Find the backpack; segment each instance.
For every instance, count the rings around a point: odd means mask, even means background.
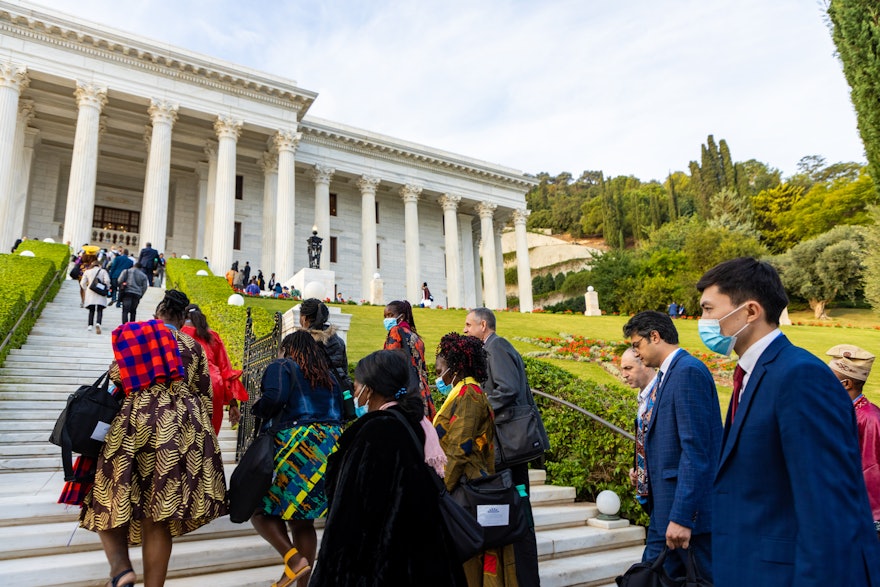
[[[119,411],[125,395],[118,387],[113,394],[109,393],[109,372],[104,372],[93,384],[80,386],[76,391],[68,397],[66,406],[59,416],[48,441],[62,448],[62,462],[66,481],[74,480],[72,461],[72,453],[76,452],[84,456],[96,458],[104,443],[104,439],[112,421]]]

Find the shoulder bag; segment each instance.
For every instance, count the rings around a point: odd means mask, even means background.
[[[453,499],[468,511],[475,520],[482,526],[484,534],[484,548],[496,548],[517,542],[525,537],[530,530],[524,498],[514,484],[510,470],[506,469],[498,473],[470,480],[464,476],[452,494]]]
[[[543,455],[545,450],[540,429],[539,415],[535,406],[529,404],[514,406],[495,413],[495,443],[497,452],[496,461],[509,465],[525,463]]]
[[[89,289],[94,292],[100,295],[107,296],[109,292],[109,287],[100,278],[101,270],[95,272],[95,274],[89,285]]]
[[[468,511],[456,502],[448,492],[443,481],[428,465],[422,462],[426,472],[435,484],[438,492],[438,503],[442,519],[460,562],[465,562],[484,550],[484,529]],[[417,449],[419,454],[424,454],[424,448],[413,431],[409,423],[403,415],[394,410],[387,410],[392,414],[404,425]]]
[[[259,425],[255,427],[257,435],[239,461],[230,478],[228,494],[229,502],[228,510],[230,519],[233,523],[243,523],[248,521],[257,509],[263,497],[267,495],[274,479],[275,467],[275,435],[281,429],[279,425],[273,426],[265,432],[259,433]]]
[[[72,453],[75,452],[94,459],[98,456],[103,445],[105,436],[115,416],[119,413],[124,396],[119,389],[115,394],[109,393],[109,373],[105,372],[93,384],[80,386],[76,391],[68,397],[66,406],[59,416],[49,438],[50,442],[62,448],[62,461],[66,480],[73,480]]]

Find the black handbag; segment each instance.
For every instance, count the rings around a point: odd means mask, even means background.
[[[62,448],[62,461],[66,481],[73,480],[72,453],[75,452],[91,458],[97,457],[104,443],[104,438],[115,416],[119,413],[124,395],[119,389],[113,394],[109,394],[109,372],[105,372],[93,384],[80,386],[76,391],[68,397],[67,403],[57,420],[49,438],[50,442]]]
[[[248,521],[257,509],[263,497],[267,495],[274,479],[275,467],[274,461],[276,452],[275,443],[275,436],[279,429],[274,426],[267,431],[258,434],[239,461],[230,478],[228,494],[229,502],[228,510],[230,519],[233,523],[243,523]]]
[[[526,511],[527,503],[513,482],[510,470],[506,469],[498,473],[484,477],[470,480],[463,477],[451,496],[472,515],[482,527],[484,535],[484,548],[494,548],[518,542],[526,536],[530,530],[528,517]]]
[[[543,455],[545,450],[540,430],[541,426],[536,406],[528,405],[522,405],[508,408],[495,414],[495,431],[496,461],[508,465],[525,463]]]
[[[100,271],[96,272],[96,273],[94,278],[89,285],[89,289],[94,292],[100,295],[107,296],[109,293],[109,286],[101,281],[99,277]]]
[[[438,504],[444,524],[460,562],[465,562],[484,550],[484,532],[482,527],[477,523],[476,519],[449,494],[444,483],[432,469],[423,463],[426,473],[433,481],[438,491]],[[404,416],[394,410],[388,411],[399,419],[409,433],[420,454],[424,454],[424,449]]]
[[[654,561],[647,561],[634,564],[621,576],[615,578],[618,587],[712,587],[712,583],[701,576],[692,549],[688,549],[688,556],[683,557],[686,571],[686,577],[671,578],[664,569],[663,564],[669,552],[666,545]]]

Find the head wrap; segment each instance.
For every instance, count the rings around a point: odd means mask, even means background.
[[[829,363],[830,368],[845,377],[861,381],[866,381],[870,373],[875,356],[869,352],[853,345],[844,344],[833,347],[826,352],[827,355],[834,357]]]

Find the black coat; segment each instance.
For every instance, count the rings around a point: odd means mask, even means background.
[[[316,567],[309,586],[421,586],[453,587],[467,583],[441,519],[436,485],[429,476],[434,474],[424,462],[424,458],[401,422],[392,414],[382,410],[371,412],[354,422],[340,437],[337,450],[329,459],[325,480],[329,509]],[[413,424],[413,429],[421,440],[425,437],[421,428]]]

